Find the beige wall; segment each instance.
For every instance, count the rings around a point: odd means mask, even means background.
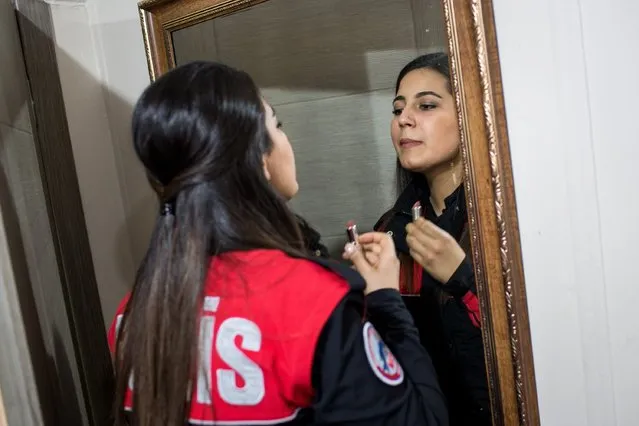
[[[73,3],[60,2],[50,6],[55,29],[56,52],[72,145],[91,250],[106,326],[108,326],[117,304],[132,282],[134,271],[132,255],[132,237],[143,239],[146,234],[131,236],[125,202],[128,188],[136,183],[127,180],[125,162],[119,155],[117,139],[118,131],[127,128],[128,120],[125,116],[130,109],[129,101],[109,109],[109,100],[118,98],[117,94],[111,92],[104,78],[101,54],[102,50],[98,30],[91,23],[89,5],[83,2]],[[110,125],[110,114],[124,114],[119,125],[112,129]],[[140,229],[147,229],[148,220],[135,223]]]

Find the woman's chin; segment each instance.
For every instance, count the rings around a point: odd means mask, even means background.
[[[285,198],[289,201],[295,197],[299,191],[299,186],[297,182],[294,182],[296,183],[290,187],[286,193]]]
[[[428,166],[422,161],[417,161],[417,159],[405,158],[400,158],[400,163],[403,168],[408,171],[416,173],[422,173]]]

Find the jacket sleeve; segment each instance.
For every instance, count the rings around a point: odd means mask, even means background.
[[[472,324],[476,327],[481,328],[479,306],[479,302],[477,296],[477,292],[473,267],[471,260],[467,256],[449,280],[444,286],[446,291],[457,299],[461,301],[466,310]]]
[[[367,296],[366,309],[371,322],[362,321],[361,302],[349,295],[337,307],[326,324],[316,347],[313,369],[313,385],[317,392],[313,406],[315,425],[383,426],[409,425],[440,426],[448,425],[448,411],[429,356],[420,343],[418,333],[399,293],[393,290],[380,290]]]
[[[467,423],[479,426],[491,424],[489,392],[488,391],[484,349],[481,332],[479,306],[472,264],[467,256],[445,286],[446,290],[453,296],[453,300],[446,303],[442,308],[443,319],[442,323],[455,365],[456,382],[459,387],[459,393],[465,395],[466,402],[464,415]]]
[[[442,322],[444,326],[444,331],[450,350],[451,359],[453,363],[453,375],[452,380],[456,389],[457,396],[461,399],[464,412],[460,413],[465,419],[465,424],[476,426],[492,425],[490,413],[490,403],[483,342],[481,329],[474,326],[469,319],[466,310],[461,301],[453,298],[442,307]]]

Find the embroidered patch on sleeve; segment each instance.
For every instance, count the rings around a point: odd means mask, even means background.
[[[404,373],[398,361],[384,342],[379,334],[370,322],[365,322],[363,329],[363,334],[366,357],[375,375],[383,382],[392,386],[396,386],[402,383],[404,378]]]

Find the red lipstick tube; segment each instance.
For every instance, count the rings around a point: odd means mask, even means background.
[[[415,221],[420,217],[422,216],[422,207],[420,201],[417,201],[413,206],[411,210],[412,216],[413,221]]]
[[[346,231],[347,237],[349,242],[357,244],[358,239],[358,235],[357,226],[352,220],[347,223],[346,227]]]

